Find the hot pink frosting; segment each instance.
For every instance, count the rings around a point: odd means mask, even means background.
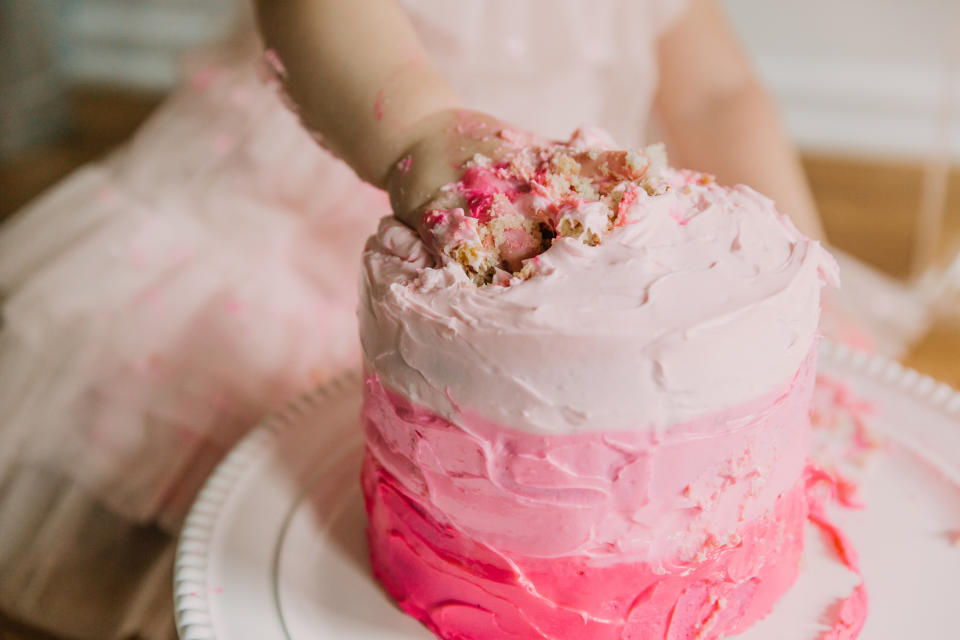
[[[842,479],[816,466],[810,466],[807,475],[807,488],[810,521],[815,525],[830,539],[839,558],[847,567],[862,577],[858,555],[851,541],[846,535],[827,515],[826,506],[832,500],[850,509],[842,493]],[[836,621],[833,626],[820,640],[856,640],[866,622],[868,607],[868,596],[865,583],[861,582],[848,597],[838,604]],[[825,496],[816,490],[821,486],[826,486],[830,492]]]

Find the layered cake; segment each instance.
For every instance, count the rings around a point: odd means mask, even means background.
[[[808,409],[814,377],[820,287],[833,273],[833,262],[819,244],[802,236],[768,199],[744,186],[725,188],[702,173],[667,169],[660,150],[616,152],[582,133],[565,144],[520,149],[501,162],[476,157],[453,190],[461,206],[426,212],[422,236],[392,219],[384,219],[365,251],[359,324],[366,369],[364,490],[373,573],[404,610],[446,640],[712,639],[742,631],[767,614],[796,578],[808,508],[804,488],[810,433]]]

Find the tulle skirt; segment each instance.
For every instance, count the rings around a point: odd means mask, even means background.
[[[360,182],[350,169],[319,147],[282,104],[272,84],[260,75],[254,54],[232,52],[193,68],[189,82],[165,103],[128,145],[102,162],[81,169],[18,214],[0,232],[0,512],[0,609],[29,623],[78,637],[163,637],[172,631],[169,603],[172,538],[203,481],[228,448],[272,409],[359,361],[355,314],[361,248],[389,206],[384,193]]]

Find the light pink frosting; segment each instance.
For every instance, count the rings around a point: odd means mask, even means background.
[[[640,190],[627,213],[627,223],[612,230],[597,247],[560,237],[538,258],[533,277],[484,287],[473,286],[458,263],[432,255],[414,232],[392,219],[384,219],[364,254],[364,286],[359,315],[365,361],[387,387],[453,420],[457,405],[465,406],[497,424],[532,433],[557,434],[633,430],[660,434],[674,425],[748,402],[767,389],[790,381],[814,342],[819,314],[819,291],[823,278],[834,278],[834,262],[819,244],[802,236],[768,199],[746,187],[724,188],[693,172],[667,171],[668,193],[651,196]]]

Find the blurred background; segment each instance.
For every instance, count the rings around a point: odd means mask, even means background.
[[[956,328],[960,314],[960,60],[960,4],[954,0],[809,0],[803,3],[773,3],[762,0],[724,0],[725,7],[767,83],[781,103],[789,129],[797,142],[832,244],[875,267],[936,306],[933,324],[902,356],[907,363],[954,384],[960,384],[960,339]],[[185,54],[228,36],[241,14],[233,0],[0,0],[0,220],[6,217],[79,165],[97,158],[125,140],[179,81]]]

